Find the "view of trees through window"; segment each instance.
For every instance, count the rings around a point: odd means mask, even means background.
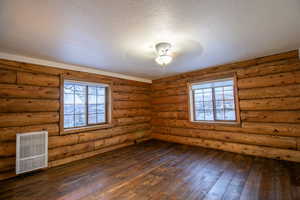
[[[192,89],[193,113],[194,121],[235,121],[236,119],[235,109],[234,90],[234,83],[233,79],[225,79],[223,80],[215,81],[193,84],[191,88]]]
[[[64,86],[64,128],[71,128],[97,124],[106,122],[106,97],[107,89],[106,85],[83,83],[72,81],[65,81]]]

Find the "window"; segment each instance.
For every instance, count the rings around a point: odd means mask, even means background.
[[[69,80],[65,80],[64,83],[64,127],[65,129],[82,127],[87,126],[108,123],[108,112],[107,108],[108,102],[108,85],[102,84],[89,83],[73,81]]]
[[[204,82],[195,83],[191,84],[190,88],[190,92],[191,114],[192,121],[198,121],[229,122],[233,122],[237,121],[236,108],[235,99],[234,78],[228,78],[224,79]]]

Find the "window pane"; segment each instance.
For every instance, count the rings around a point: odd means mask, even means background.
[[[75,115],[75,124],[76,128],[78,126],[85,126],[86,124],[86,119],[85,114],[81,114],[79,115]]]
[[[96,95],[96,87],[90,86],[88,86],[88,94],[92,95]]]
[[[198,95],[198,94],[194,96],[194,100],[197,104],[197,102],[202,102],[203,100],[203,95]]]
[[[212,89],[210,88],[206,88],[208,89],[203,89],[203,93],[210,93],[211,95]]]
[[[215,99],[218,100],[223,100],[223,88],[216,88],[214,89],[215,93]]]
[[[226,109],[234,109],[234,101],[233,100],[229,100],[229,102],[227,99],[225,102],[224,100],[225,108]]]
[[[74,104],[74,95],[72,94],[64,94],[64,104]]]
[[[85,104],[86,102],[86,95],[84,94],[77,94],[76,92],[75,97],[75,104]]]
[[[64,128],[69,128],[74,127],[74,115],[64,115]]]
[[[210,81],[197,84],[193,84],[191,88],[193,93],[193,97],[195,110],[195,120],[235,120],[235,115],[234,94],[234,90],[233,83],[234,85],[233,77],[229,79],[224,79],[217,81]]]
[[[223,90],[223,87],[216,87],[214,88],[215,92],[219,92],[220,93],[221,92],[222,94]]]
[[[89,85],[88,83],[77,82],[69,81],[65,81],[64,86],[64,117],[65,121],[64,122],[64,126],[68,128],[84,126],[88,124],[102,123],[106,121],[105,116],[106,87],[104,87],[94,84]]]
[[[69,104],[68,105],[64,105],[64,114],[74,114],[74,104],[70,104],[72,105]]]
[[[233,85],[233,80],[227,80],[225,81],[218,81],[214,82],[214,86],[212,87],[220,87],[221,86],[222,87],[229,86]]]
[[[212,87],[212,84],[210,83],[203,83],[201,84],[196,84],[192,85],[192,89],[199,89],[208,88]]]
[[[68,93],[71,94],[69,93],[73,94],[74,92],[74,85],[73,84],[65,83],[64,86],[64,93]]]
[[[93,114],[97,112],[97,108],[96,110],[97,106],[96,104],[89,104],[88,106],[88,110],[89,114]]]
[[[89,95],[88,98],[89,104],[96,104],[96,96],[94,95]]]
[[[105,114],[97,114],[97,123],[101,123],[105,122]]]
[[[75,93],[78,94],[86,94],[86,86],[80,85],[76,85],[75,83]]]
[[[204,95],[204,101],[212,101],[212,95],[207,93],[205,94]]]
[[[86,111],[86,105],[84,104],[76,104],[75,107],[75,114],[84,114]]]
[[[218,100],[216,101],[215,102],[215,108],[218,109],[224,109],[224,102],[221,100],[222,101]]]
[[[104,104],[105,102],[105,96],[97,96],[97,104]]]
[[[97,87],[97,95],[105,95],[105,87]]]
[[[204,101],[212,101],[212,89],[211,88],[209,89],[205,89],[204,92]]]
[[[193,94],[199,94],[199,95],[203,94],[203,89],[196,89],[192,91],[195,93]]]
[[[233,90],[225,90],[224,93],[224,98],[228,100],[229,99],[234,99]]]
[[[208,102],[203,102],[204,104],[204,109],[207,109],[205,110],[209,109],[213,109],[213,102],[211,101],[206,101]]]
[[[193,90],[197,89],[208,88],[214,88],[219,87],[232,86],[233,84],[233,79],[228,79],[226,80],[212,81],[200,83],[198,84],[193,84],[192,87]]]
[[[233,86],[228,86],[223,88],[225,89],[223,90],[228,91],[233,91]]]
[[[213,114],[213,110],[211,109],[209,110],[205,110],[205,120],[214,120]]]
[[[202,102],[198,102],[196,103],[195,104],[195,109],[198,110],[204,110],[204,103]]]
[[[97,118],[96,114],[89,114],[88,118],[88,122],[89,124],[93,124],[97,123]]]
[[[235,111],[233,110],[225,110],[225,120],[235,120],[236,116],[235,118]]]
[[[97,104],[97,113],[105,113],[105,105],[103,104]]]
[[[224,120],[224,110],[222,109],[216,109],[216,120]]]
[[[195,116],[195,120],[205,120],[204,116],[204,112],[202,111],[198,111],[196,110]]]

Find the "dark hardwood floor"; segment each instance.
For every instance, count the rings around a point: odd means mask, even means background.
[[[216,200],[220,199],[229,200],[233,199],[290,200],[300,200],[300,186],[293,185],[289,168],[290,163],[286,162],[242,155],[197,147],[161,142],[155,140],[124,148],[61,166],[42,171],[24,175],[0,182],[0,200],[14,199],[19,200],[41,200],[64,199],[68,200],[77,199],[91,200],[108,199],[124,200],[129,199],[139,200],[154,199],[160,200],[165,199],[195,199]]]

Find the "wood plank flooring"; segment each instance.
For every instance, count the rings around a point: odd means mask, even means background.
[[[87,159],[42,171],[28,174],[0,182],[0,200],[51,200],[55,199],[64,200],[82,199],[87,200],[109,199],[126,200],[145,200],[149,199],[162,200],[167,199],[174,200],[178,199],[231,200],[235,199],[288,200],[300,200],[300,186],[296,186],[293,182],[289,168],[290,163],[283,161],[279,161],[202,148],[169,143],[152,140],[143,143],[109,152]]]

